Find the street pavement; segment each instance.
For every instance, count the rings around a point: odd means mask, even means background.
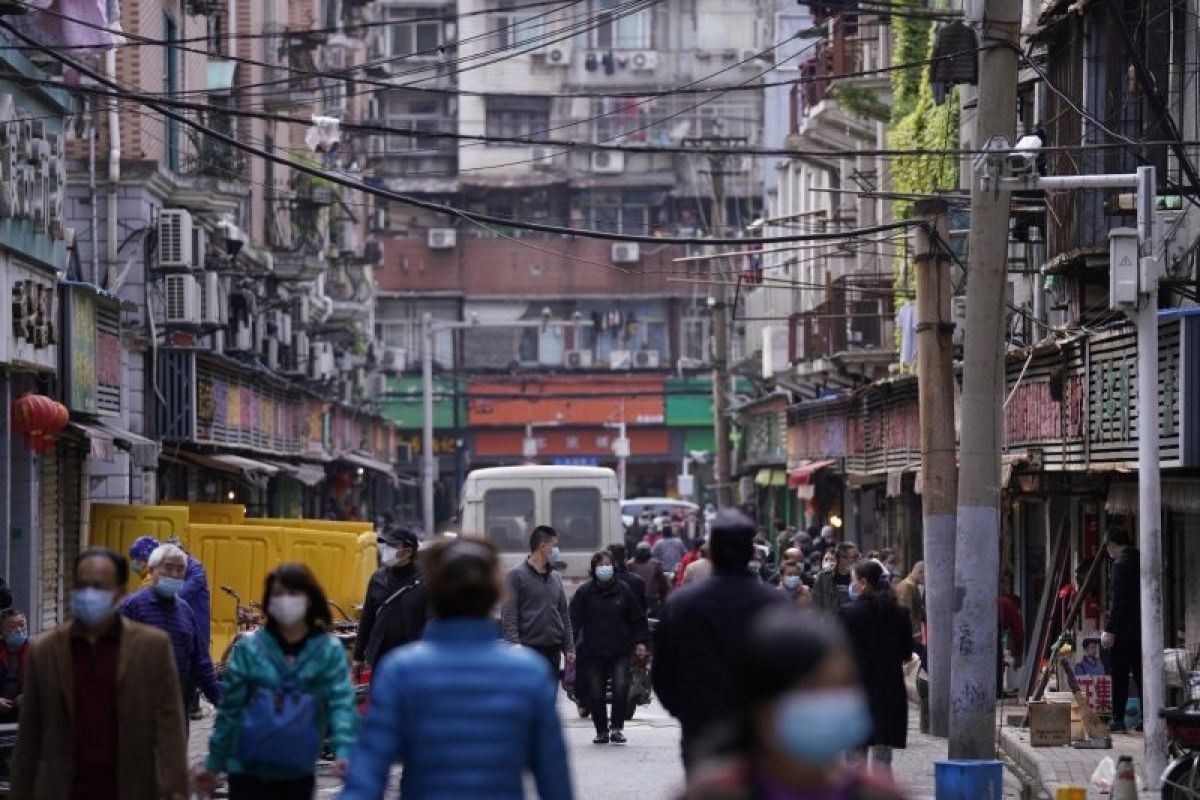
[[[573,705],[560,694],[560,708],[569,754],[577,800],[609,800],[626,797],[668,800],[677,796],[684,779],[679,757],[679,728],[657,702],[638,707],[636,717],[626,724],[627,745],[592,745],[594,730],[590,721],[579,717]],[[917,730],[915,709],[910,715],[910,728],[907,749],[895,751],[893,765],[895,779],[910,800],[931,800],[934,796],[934,762],[946,758],[946,741],[922,734]],[[203,761],[212,720],[211,709],[206,708],[206,719],[192,723],[190,746],[191,763]],[[318,783],[318,798],[336,798],[340,782],[330,773],[328,764],[322,763]],[[1014,800],[1020,796],[1020,783],[1005,770],[1004,800]],[[536,798],[531,784],[527,797]],[[395,788],[388,798],[399,796]]]

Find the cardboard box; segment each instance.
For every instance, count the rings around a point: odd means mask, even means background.
[[[1030,723],[1030,742],[1033,747],[1066,746],[1071,745],[1071,703],[1037,702],[1029,704],[1028,708]]]

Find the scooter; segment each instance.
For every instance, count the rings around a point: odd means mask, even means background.
[[[1171,758],[1161,778],[1161,797],[1165,800],[1200,800],[1200,704],[1193,699],[1180,707],[1160,710],[1160,716],[1165,720],[1169,741],[1169,754]]]

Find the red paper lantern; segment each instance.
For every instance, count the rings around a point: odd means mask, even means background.
[[[12,431],[26,434],[27,447],[35,452],[44,453],[53,449],[55,436],[69,423],[69,412],[65,405],[43,395],[27,394],[15,400],[12,409]]]

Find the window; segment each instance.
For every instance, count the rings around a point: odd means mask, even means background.
[[[622,191],[600,191],[584,192],[577,196],[579,219],[582,227],[603,231],[643,235],[654,233],[662,220],[662,207],[667,198],[664,191],[626,190]]]
[[[681,357],[703,362],[709,362],[709,340],[711,333],[711,319],[707,317],[684,317],[681,321],[681,332],[680,341],[682,353]]]
[[[562,488],[551,491],[551,511],[552,525],[559,535],[559,543],[561,550],[568,552],[583,551],[593,552],[600,548],[602,522],[600,492],[594,488]]]
[[[437,10],[432,8],[423,8],[401,9],[393,8],[388,10],[388,18],[394,21],[389,27],[390,57],[415,56],[433,58],[438,55],[436,50],[442,43],[442,24]]]
[[[599,49],[649,49],[653,47],[652,30],[652,8],[646,8],[630,13],[620,0],[593,0],[591,7],[593,17],[596,21],[592,33],[592,45]]]
[[[452,115],[443,100],[397,94],[388,98],[382,105],[384,122],[391,128],[431,132],[446,132],[452,124]],[[451,152],[455,143],[453,139],[406,135],[397,133],[391,133],[382,137],[384,142],[383,153],[400,153],[440,151]]]
[[[534,526],[535,510],[534,494],[532,490],[524,489],[494,489],[486,492],[484,496],[484,525],[487,539],[502,553],[524,553],[528,552],[530,534]]]
[[[529,137],[543,132],[550,128],[550,97],[487,97],[486,102],[486,135],[498,137]]]
[[[514,10],[515,2],[502,2],[492,18],[493,45],[494,49],[529,49],[529,46],[539,41],[552,31],[547,24],[546,11],[520,12]]]

